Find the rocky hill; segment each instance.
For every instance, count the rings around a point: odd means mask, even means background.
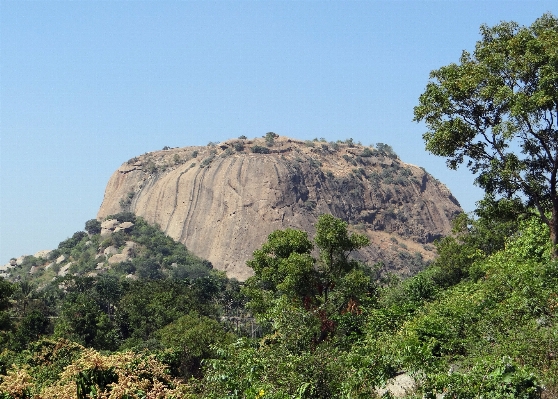
[[[202,147],[168,148],[131,159],[115,171],[107,185],[104,198],[97,216],[100,221],[109,215],[124,211],[130,211],[159,226],[171,237],[185,244],[193,253],[212,262],[215,268],[226,271],[228,276],[243,280],[250,276],[251,271],[244,263],[273,230],[291,227],[311,232],[319,214],[328,213],[348,221],[353,228],[370,236],[372,244],[357,255],[371,264],[382,260],[386,267],[404,276],[413,273],[434,256],[431,241],[450,232],[450,220],[463,210],[446,187],[422,168],[401,162],[388,145],[378,144],[376,148],[357,145],[350,140],[344,142],[300,141],[268,134],[266,139],[235,139]]]

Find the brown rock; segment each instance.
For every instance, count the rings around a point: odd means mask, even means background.
[[[50,250],[41,250],[34,254],[34,257],[39,258],[48,258],[48,257],[52,251]]]
[[[126,163],[114,173],[108,182],[98,218],[128,210],[160,226],[169,236],[183,243],[194,253],[211,261],[215,268],[226,271],[228,276],[244,280],[252,274],[245,263],[273,230],[291,227],[313,232],[319,214],[328,213],[347,221],[358,231],[371,237],[372,245],[356,255],[372,264],[381,260],[391,269],[404,275],[416,272],[408,258],[418,251],[424,259],[432,259],[433,253],[422,246],[451,231],[450,220],[463,210],[447,188],[422,169],[372,150],[372,156],[360,156],[365,148],[360,146],[350,147],[343,145],[337,150],[327,143],[314,143],[314,148],[298,141],[282,137],[275,140],[270,154],[250,153],[250,145],[266,146],[264,140],[246,141],[244,152],[233,151],[235,139],[213,147],[189,147],[149,153],[138,158],[143,168],[132,168]],[[177,165],[172,161],[175,154],[187,161]],[[134,193],[132,200],[126,203],[129,193]],[[192,158],[192,151],[198,151],[197,158]]]

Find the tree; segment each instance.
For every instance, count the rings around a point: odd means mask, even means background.
[[[11,328],[11,324],[9,310],[11,306],[10,298],[15,291],[17,287],[2,277],[0,277],[0,332],[9,330]]]
[[[273,146],[274,142],[275,139],[279,137],[279,135],[273,132],[267,132],[263,137],[265,138],[266,144],[266,145],[271,146]]]
[[[155,334],[165,347],[174,349],[177,353],[179,358],[176,367],[180,376],[184,378],[201,375],[201,366],[203,359],[215,357],[215,345],[223,345],[232,341],[233,335],[225,333],[224,328],[218,321],[205,316],[200,315],[196,312],[192,311],[157,331]]]
[[[557,185],[558,163],[558,20],[551,14],[545,14],[528,27],[523,27],[514,22],[503,22],[493,27],[481,26],[481,40],[477,42],[473,54],[463,51],[460,61],[431,72],[425,92],[419,97],[419,105],[414,108],[415,121],[424,121],[429,129],[423,136],[427,150],[436,155],[447,157],[447,165],[454,170],[464,162],[476,177],[475,183],[485,190],[486,196],[483,205],[485,213],[504,211],[509,216],[533,213],[549,226],[554,258],[558,257],[558,204]]]
[[[85,224],[85,230],[88,234],[92,235],[101,233],[101,223],[99,220],[95,219],[89,219]]]
[[[319,256],[318,268],[321,287],[325,301],[327,301],[329,291],[337,285],[342,278],[352,271],[358,268],[358,262],[349,258],[350,253],[358,249],[369,245],[369,239],[365,236],[357,233],[349,234],[347,228],[347,223],[328,214],[323,214],[319,219],[316,228],[315,242],[319,249],[320,258]]]
[[[252,260],[247,261],[247,265],[254,270],[254,276],[248,279],[243,291],[251,299],[247,306],[258,316],[264,316],[273,306],[273,300],[282,295],[295,299],[302,299],[308,295],[312,295],[316,288],[313,283],[315,279],[314,260],[310,254],[313,246],[306,232],[292,229],[276,230],[269,235],[267,242],[262,245],[261,249],[254,251]]]
[[[369,244],[368,238],[360,234],[349,234],[347,223],[330,215],[320,215],[316,228],[315,243],[319,250],[319,259],[314,259],[311,254],[314,247],[306,232],[292,229],[278,230],[270,234],[268,239],[246,264],[254,270],[254,276],[247,280],[243,292],[249,299],[247,306],[261,321],[273,322],[274,329],[281,333],[290,348],[307,346],[309,342],[320,343],[334,331],[334,318],[349,308],[349,313],[357,310],[359,300],[370,292],[371,279],[361,268],[359,262],[350,258],[350,252]]]

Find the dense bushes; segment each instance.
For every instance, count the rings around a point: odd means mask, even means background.
[[[0,353],[0,370],[3,398],[54,394],[78,386],[81,392],[116,392],[129,381],[132,392],[165,392],[166,397],[215,398],[373,398],[388,379],[403,371],[414,377],[417,386],[408,398],[431,397],[441,393],[454,398],[529,398],[554,397],[558,392],[556,313],[558,309],[558,264],[551,259],[546,227],[534,218],[515,222],[515,233],[503,238],[510,225],[489,224],[486,219],[471,220],[462,215],[455,223],[454,234],[436,243],[439,256],[433,264],[413,277],[401,282],[358,264],[346,257],[353,247],[365,244],[359,235],[349,235],[344,224],[330,217],[320,219],[314,244],[303,231],[291,230],[274,232],[250,262],[256,275],[243,286],[214,272],[199,278],[175,279],[167,277],[130,281],[109,275],[88,278],[69,276],[39,291],[32,286],[17,286],[0,281],[0,293],[12,301],[0,300],[5,313],[22,315],[4,325],[2,335],[7,351]],[[141,243],[147,256],[163,265],[186,260],[166,237],[150,232],[153,228],[136,217],[134,229],[128,233]],[[254,321],[246,311],[243,294],[249,298],[249,309],[260,319],[259,334],[254,334]],[[138,371],[147,377],[142,389],[133,375]],[[45,317],[40,309],[51,309],[56,318]],[[312,248],[316,243],[321,257],[314,258]],[[85,347],[113,352],[106,356]],[[99,367],[93,368],[86,359],[96,359]],[[253,326],[249,329],[238,328],[238,324]],[[59,340],[43,340],[46,335]],[[131,262],[126,267],[140,267]]]

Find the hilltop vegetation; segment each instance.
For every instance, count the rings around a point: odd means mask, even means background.
[[[52,281],[68,275],[93,277],[105,273],[118,277],[126,276],[130,278],[159,279],[168,276],[176,279],[208,276],[212,268],[210,263],[192,254],[181,244],[176,242],[166,235],[158,228],[149,224],[143,219],[128,212],[108,216],[103,224],[95,219],[86,222],[84,231],[79,231],[60,243],[56,250],[46,251],[43,257],[25,256],[17,266],[7,270],[7,278],[11,280],[24,281],[31,279],[37,284],[44,285]],[[102,224],[109,228],[103,229]]]

